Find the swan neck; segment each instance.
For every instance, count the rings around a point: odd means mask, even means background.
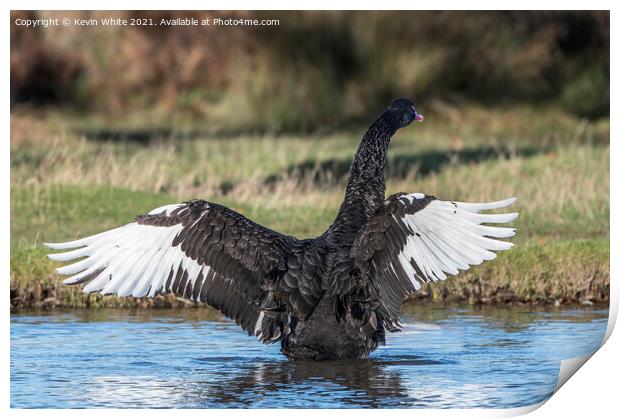
[[[337,217],[330,231],[348,234],[353,238],[374,212],[383,204],[385,197],[385,181],[384,172],[387,159],[387,152],[391,137],[398,128],[394,126],[384,114],[372,124],[364,136],[359,146],[352,163],[350,175],[347,183],[345,196]]]

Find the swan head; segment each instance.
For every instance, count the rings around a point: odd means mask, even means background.
[[[413,103],[410,99],[404,98],[396,98],[390,105],[387,110],[387,111],[393,119],[393,120],[398,121],[399,127],[400,129],[409,125],[414,121],[418,121],[420,122],[424,120],[424,115],[417,113],[417,112]]]

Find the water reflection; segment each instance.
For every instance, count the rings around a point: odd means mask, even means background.
[[[449,306],[445,307],[433,305],[419,305],[411,304],[403,307],[403,315],[421,322],[436,323],[450,320],[456,317],[465,318],[469,317],[478,318],[491,328],[500,328],[507,332],[518,332],[526,329],[541,320],[584,323],[607,318],[607,310],[583,308],[535,307],[517,305],[509,307],[499,308],[494,306],[466,307]]]
[[[207,382],[197,384],[198,390],[191,397],[204,400],[207,405],[209,400],[228,405],[250,405],[255,403],[257,395],[264,393],[281,393],[300,394],[301,387],[306,386],[312,387],[319,383],[323,390],[312,394],[308,400],[292,399],[286,404],[298,406],[318,406],[322,401],[323,396],[328,396],[332,401],[336,400],[343,405],[353,405],[373,407],[415,403],[414,399],[409,396],[407,388],[403,385],[403,380],[399,370],[386,368],[391,365],[410,365],[441,364],[437,361],[411,356],[391,359],[387,357],[380,360],[374,360],[339,362],[293,362],[283,361],[262,363],[258,362],[241,369],[240,373],[217,385],[211,385]],[[207,363],[220,361],[208,359]]]
[[[380,360],[372,360],[343,362],[299,362],[254,360],[248,363],[242,359],[220,358],[215,357],[197,358],[193,360],[197,367],[190,371],[184,379],[163,380],[147,376],[103,376],[96,379],[87,396],[95,406],[103,401],[117,405],[133,406],[137,403],[151,407],[170,407],[169,403],[183,407],[261,407],[263,403],[267,407],[327,407],[337,403],[341,407],[386,407],[409,406],[428,402],[411,396],[398,369],[390,368],[405,365],[437,365],[443,363],[414,356],[401,357],[386,357]],[[224,371],[222,365],[229,366]],[[274,406],[275,399],[280,401]]]
[[[606,327],[607,310],[535,310],[527,308],[493,309],[407,307],[404,316],[405,331],[388,336],[388,345],[373,353],[370,360],[341,362],[289,362],[281,355],[277,345],[264,346],[239,331],[237,327],[210,310],[88,310],[71,312],[21,313],[11,317],[11,407],[165,407],[188,408],[225,407],[514,407],[539,402],[548,398],[555,386],[560,360],[585,354],[595,349],[600,343]]]

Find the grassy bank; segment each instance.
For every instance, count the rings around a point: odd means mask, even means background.
[[[409,302],[479,304],[516,304],[587,305],[607,303],[609,298],[609,240],[570,240],[543,244],[528,244],[515,247],[512,251],[502,254],[494,261],[487,263],[441,283],[425,286],[410,298]],[[190,301],[169,296],[160,296],[154,299],[121,298],[82,293],[80,287],[63,286],[58,276],[53,274],[53,269],[59,265],[45,258],[47,251],[40,247],[27,248],[18,247],[13,250],[11,257],[11,308],[15,308],[93,307],[149,307],[164,308],[190,306],[196,305]]]
[[[362,130],[323,136],[293,137],[212,137],[204,135],[151,134],[139,139],[127,137],[132,133],[117,127],[95,138],[91,134],[98,125],[85,126],[85,121],[48,113],[44,119],[25,112],[13,113],[11,147],[11,307],[177,306],[188,302],[164,296],[151,301],[83,295],[79,288],[63,286],[53,270],[58,264],[46,259],[42,241],[62,241],[93,233],[133,220],[134,216],[161,205],[197,197],[223,203],[272,228],[304,239],[321,233],[333,221],[343,194],[344,180]],[[459,110],[435,105],[424,123],[398,133],[391,146],[388,170],[388,192],[419,191],[450,199],[470,201],[493,200],[513,195],[518,196],[515,247],[494,260],[448,281],[420,290],[413,300],[481,304],[595,304],[607,302],[609,283],[609,121],[592,123],[547,109],[510,108],[490,110],[472,106]]]

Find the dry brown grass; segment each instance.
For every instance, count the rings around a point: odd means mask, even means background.
[[[33,117],[14,116],[12,149],[11,242],[11,293],[15,306],[145,305],[150,303],[82,296],[78,289],[63,287],[52,273],[54,265],[37,245],[42,241],[69,239],[113,227],[162,204],[199,197],[226,204],[258,222],[288,234],[304,238],[321,234],[334,218],[341,200],[348,165],[361,135],[346,133],[324,137],[200,137],[193,139],[164,139],[145,144],[92,139],[75,132],[69,120],[50,118],[29,129]],[[469,110],[470,119],[454,114],[455,125],[422,124],[399,133],[391,145],[389,167],[400,167],[388,181],[388,193],[418,191],[453,200],[482,201],[517,195],[516,247],[483,267],[419,294],[419,298],[434,301],[454,300],[481,303],[522,302],[536,304],[605,302],[609,281],[609,144],[608,123],[589,124],[552,113],[545,117],[548,125],[534,119],[524,124],[533,113],[521,110],[489,112],[506,124],[505,128],[475,107]],[[158,300],[160,305],[183,304],[170,300]]]
[[[295,208],[313,207],[320,211],[336,211],[342,198],[344,176],[333,182],[328,181],[334,173],[322,173],[321,164],[328,160],[348,162],[354,152],[358,140],[354,137],[341,135],[321,139],[276,137],[203,138],[175,142],[163,141],[146,146],[124,143],[96,142],[65,132],[35,147],[21,138],[13,151],[12,184],[44,187],[50,185],[107,186],[165,194],[176,200],[184,200],[195,197],[272,208],[284,206]],[[454,159],[437,172],[419,173],[420,167],[413,162],[399,177],[388,179],[388,193],[420,191],[447,199],[470,201],[493,200],[509,196],[519,197],[517,208],[522,214],[518,224],[529,236],[580,237],[579,230],[583,229],[586,237],[592,234],[607,236],[609,203],[609,146],[590,146],[585,142],[572,140],[565,145],[537,150],[531,155],[523,155],[517,150],[490,160],[475,163]],[[419,142],[408,137],[395,139],[390,155],[406,159],[416,155],[408,150],[429,150],[424,131]],[[302,173],[290,169],[307,162],[315,163]],[[435,147],[446,147],[445,142],[439,142]],[[275,174],[276,181],[265,181]],[[447,153],[454,146],[450,141]],[[315,183],[318,175],[323,182]]]

